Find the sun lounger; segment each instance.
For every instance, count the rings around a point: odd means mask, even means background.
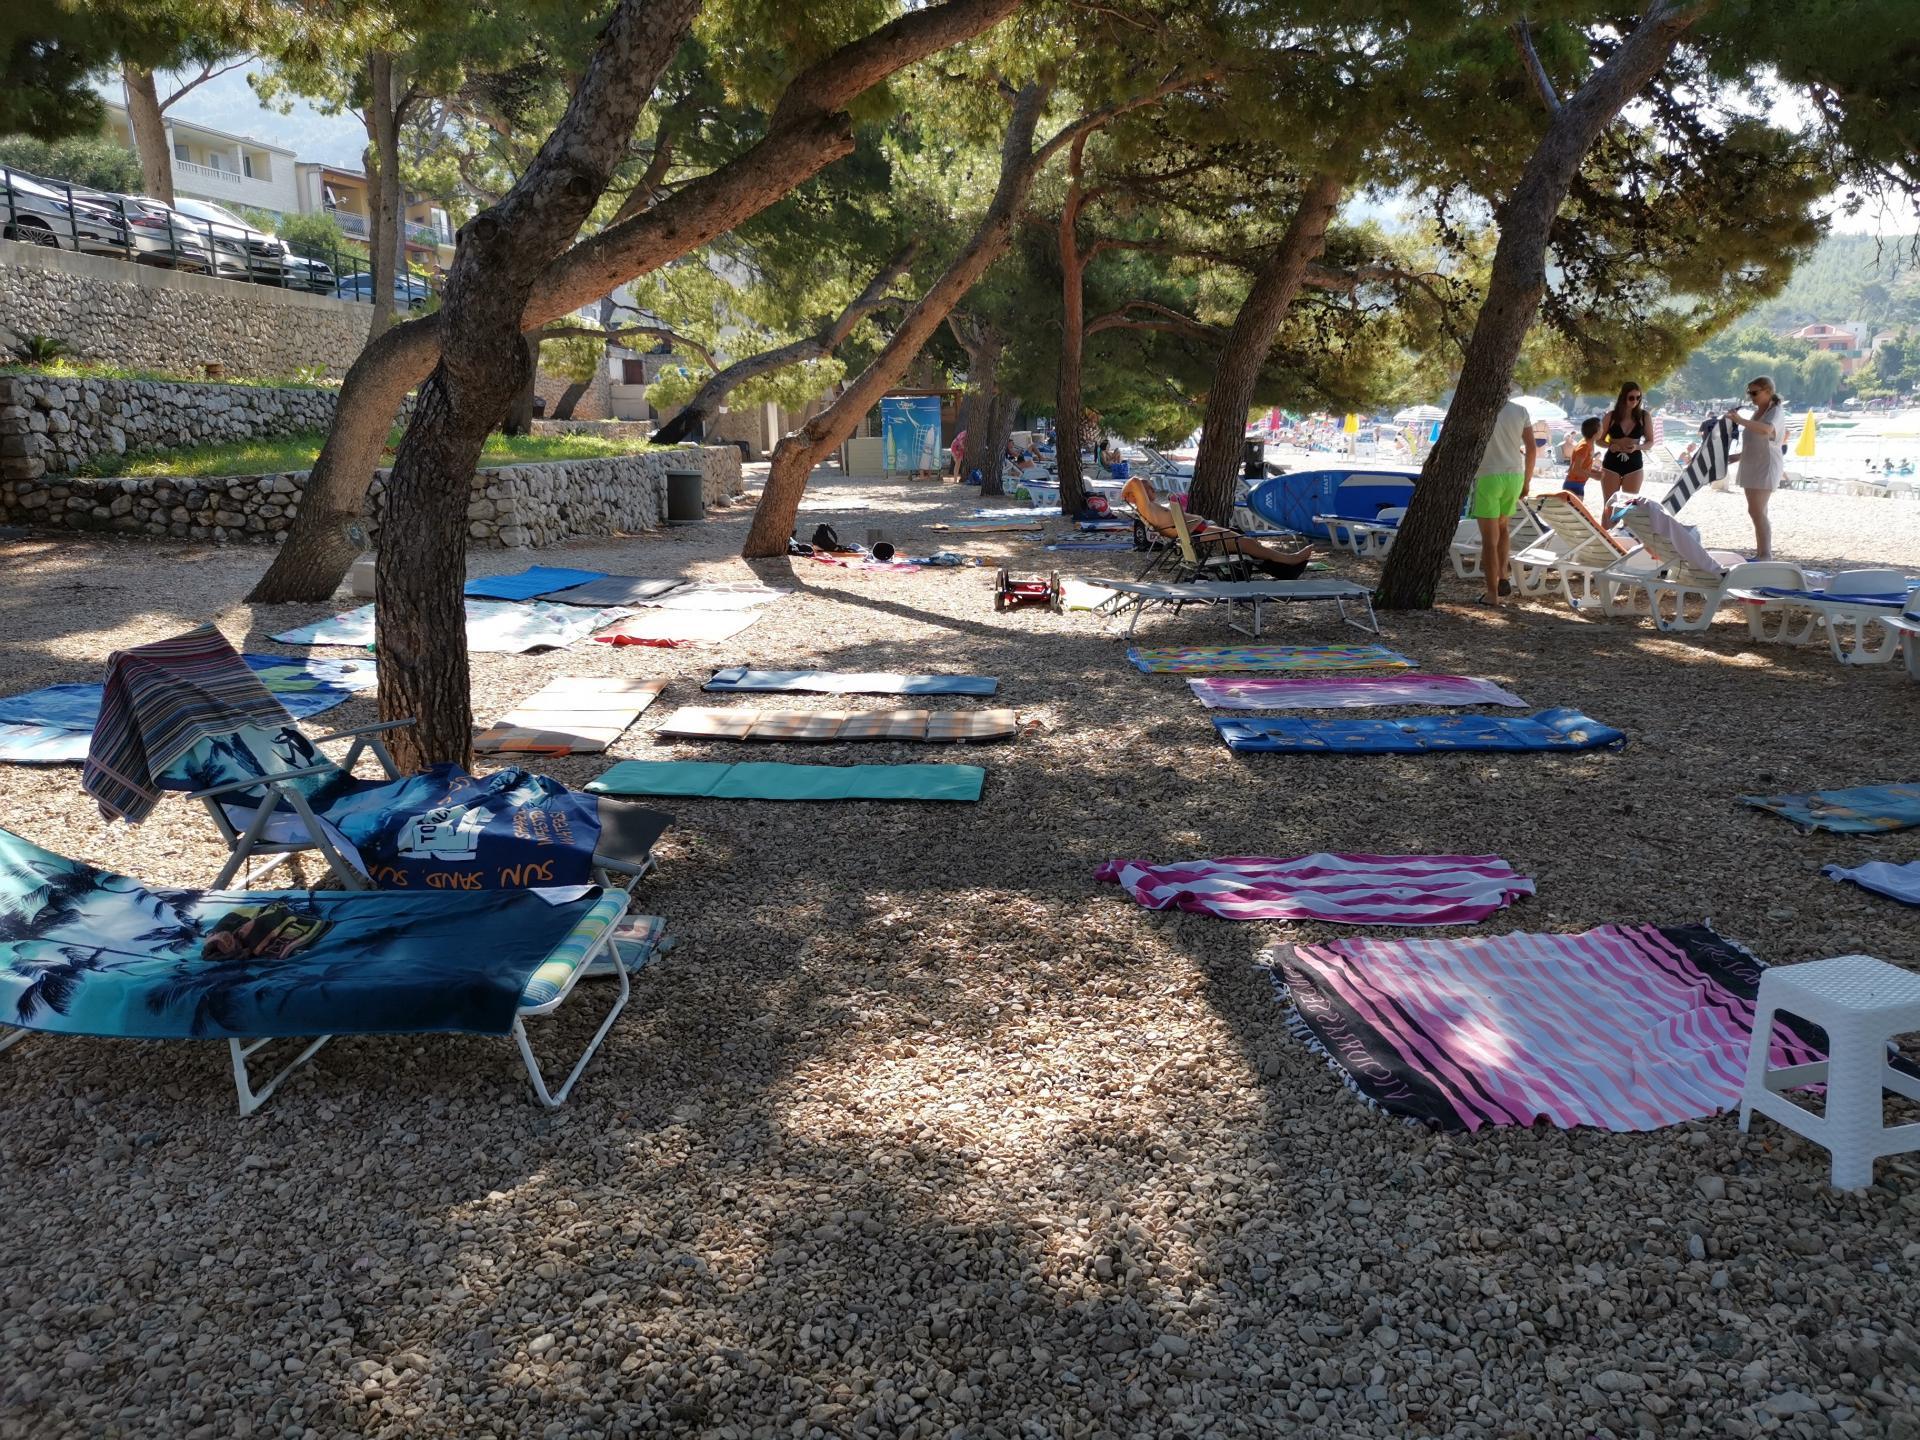
[[[1333,544],[1363,558],[1382,558],[1390,552],[1400,521],[1406,513],[1404,506],[1382,509],[1372,520],[1330,515],[1314,515],[1314,523],[1324,525]]]
[[[230,852],[213,886],[224,889],[255,856],[273,856],[275,865],[296,854],[318,852],[344,888],[519,888],[638,878],[653,866],[651,848],[672,817],[574,792],[546,777],[509,769],[478,778],[451,764],[403,778],[381,737],[412,722],[395,720],[314,738],[304,734],[210,625],[180,637],[116,653],[109,661],[104,698],[81,783],[108,816],[139,823],[169,790],[203,803]],[[361,778],[352,772],[363,753],[379,763],[385,778]],[[352,743],[338,763],[318,749],[333,740]]]
[[[1481,539],[1477,521],[1466,517],[1458,523],[1455,536],[1450,548],[1450,560],[1455,573],[1461,579],[1481,579]],[[1539,540],[1543,532],[1538,520],[1523,506],[1507,519],[1511,554],[1518,554]]]
[[[563,1104],[629,998],[628,969],[614,932],[629,906],[626,892],[602,889],[384,892],[162,890],[71,860],[0,829],[0,897],[7,924],[0,931],[0,1026],[18,1027],[6,1045],[31,1032],[155,1040],[226,1040],[242,1116],[251,1113],[335,1034],[475,1033],[513,1036],[540,1103]],[[555,1012],[594,963],[603,961],[620,982],[615,1001],[562,1083],[550,1088],[529,1042],[525,1020]],[[276,1041],[307,1042],[283,1068],[262,1082],[250,1074],[250,1058]]]
[[[1902,614],[1885,622],[1898,636],[1909,675],[1920,682],[1920,591],[1909,598]]]
[[[1230,628],[1256,638],[1262,633],[1263,607],[1269,604],[1334,603],[1343,622],[1376,635],[1382,633],[1372,607],[1372,590],[1346,580],[1304,580],[1180,584],[1097,580],[1122,598],[1118,609],[1132,611],[1127,630],[1131,635],[1142,613],[1150,606],[1178,611],[1188,605],[1226,605]],[[1234,623],[1231,612],[1238,605],[1250,606],[1252,618],[1251,628]],[[1348,613],[1348,604],[1364,608],[1364,621]]]
[[[1817,618],[1817,629],[1825,635],[1832,655],[1840,663],[1850,665],[1882,664],[1894,660],[1904,631],[1895,622],[1913,611],[1920,592],[1901,570],[1852,570],[1833,575],[1822,593],[1803,602]]]
[[[1564,492],[1551,492],[1530,503],[1537,522],[1549,532],[1538,541],[1511,556],[1511,576],[1515,591],[1525,596],[1543,596],[1557,587],[1573,608],[1599,604],[1594,579],[1624,556],[1626,550],[1586,509],[1577,498]]]
[[[1913,587],[1904,572],[1895,569],[1865,568],[1838,571],[1821,581],[1789,568],[1803,583],[1742,584],[1728,589],[1728,598],[1748,607],[1749,628],[1756,639],[1802,645],[1825,637],[1835,658],[1843,664],[1887,663],[1895,657],[1902,632],[1895,623],[1911,603]]]
[[[1824,584],[1821,578],[1787,561],[1758,561],[1745,564],[1736,582],[1725,586],[1722,603],[1737,605],[1745,615],[1751,638],[1765,643],[1804,644],[1812,639],[1818,625],[1818,616],[1804,604],[1782,597],[1789,595],[1808,597],[1818,593]]]
[[[1669,510],[1648,500],[1637,500],[1628,505],[1623,522],[1640,546],[1596,578],[1608,616],[1646,613],[1662,631],[1703,631],[1710,627],[1732,584],[1741,583],[1735,572],[1747,562],[1735,552],[1706,550],[1693,530],[1677,521]],[[1690,605],[1697,602],[1697,613],[1689,614]]]

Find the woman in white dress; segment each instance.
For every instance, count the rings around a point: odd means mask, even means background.
[[[1726,418],[1746,432],[1741,440],[1735,481],[1745,494],[1756,537],[1756,560],[1772,559],[1771,524],[1767,512],[1771,494],[1781,486],[1784,476],[1785,411],[1770,377],[1761,376],[1749,381],[1746,392],[1753,405],[1753,415],[1743,416],[1738,405],[1729,411]]]

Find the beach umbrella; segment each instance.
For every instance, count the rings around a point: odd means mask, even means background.
[[[1395,422],[1405,424],[1441,420],[1445,419],[1446,411],[1436,406],[1423,404],[1405,408],[1393,416]]]
[[[1357,435],[1360,428],[1360,418],[1358,414],[1349,412],[1345,417],[1342,431],[1349,435]]]
[[[1811,457],[1815,456],[1816,430],[1816,419],[1813,411],[1809,409],[1795,452],[1798,457]]]
[[[1555,403],[1540,397],[1527,395],[1513,397],[1514,402],[1526,409],[1532,421],[1564,421],[1568,419],[1567,412]]]

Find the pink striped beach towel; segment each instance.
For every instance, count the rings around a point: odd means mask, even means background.
[[[1209,708],[1239,709],[1356,708],[1392,705],[1468,706],[1480,704],[1523,707],[1527,702],[1489,679],[1451,675],[1413,674],[1389,675],[1316,676],[1292,678],[1195,678],[1187,682],[1196,698]]]
[[[1324,945],[1276,946],[1263,959],[1293,1007],[1291,1025],[1364,1099],[1393,1114],[1441,1129],[1471,1131],[1491,1125],[1589,1126],[1610,1131],[1640,1131],[1706,1117],[1738,1105],[1762,963],[1706,927],[1605,926],[1580,934],[1515,934],[1473,938],[1351,939]],[[1820,1061],[1811,1028],[1783,1016],[1770,1038],[1774,1066]]]
[[[1118,859],[1098,868],[1095,879],[1119,884],[1148,909],[1178,908],[1238,920],[1318,920],[1338,923],[1419,926],[1476,923],[1536,888],[1498,856],[1398,856],[1322,853],[1294,858],[1232,857],[1157,865]]]

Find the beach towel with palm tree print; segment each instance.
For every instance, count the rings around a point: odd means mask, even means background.
[[[0,1024],[70,1034],[160,1039],[454,1031],[506,1034],[531,975],[595,908],[598,890],[447,892],[222,892],[162,889],[67,858],[0,829]]]

